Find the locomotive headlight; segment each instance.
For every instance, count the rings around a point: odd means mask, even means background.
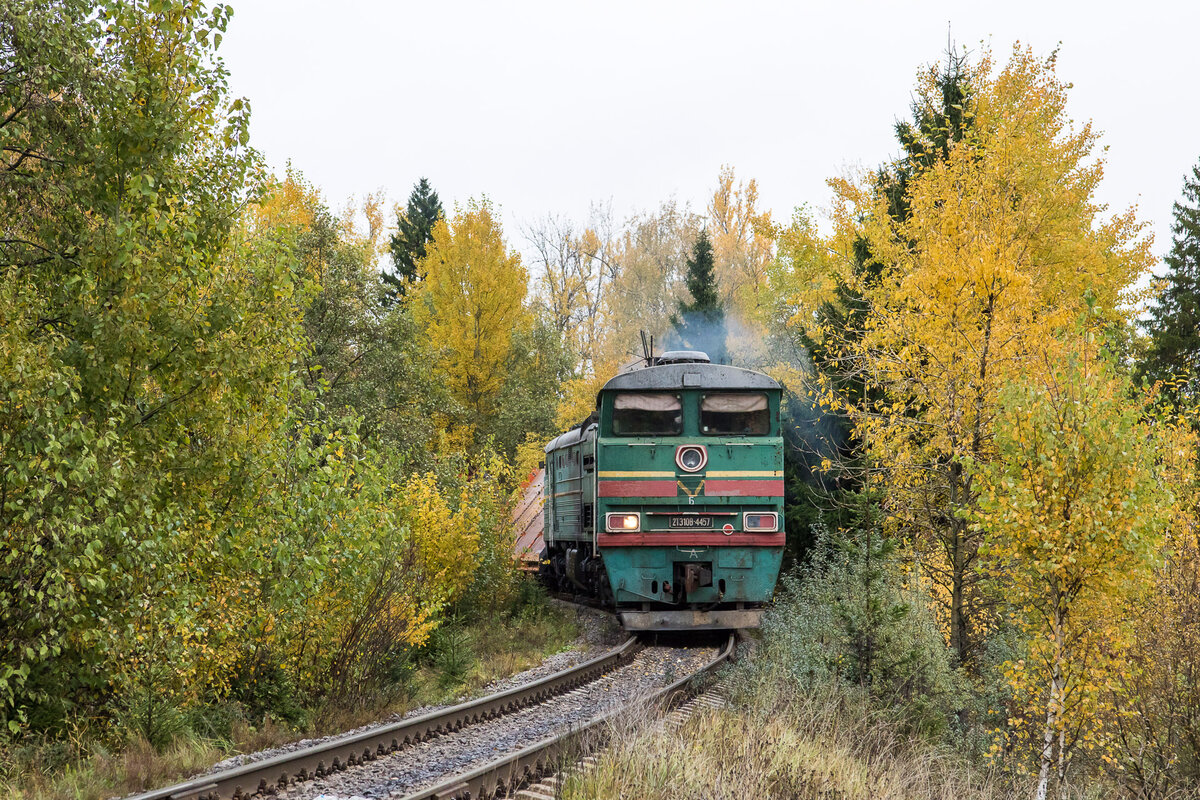
[[[625,532],[638,531],[640,528],[640,515],[636,513],[608,513],[606,516],[606,532]]]
[[[704,468],[707,462],[707,452],[703,445],[681,445],[676,452],[676,462],[680,469],[686,472],[697,472]]]
[[[777,532],[779,527],[778,522],[778,514],[774,512],[746,512],[743,516],[743,531],[750,532]]]

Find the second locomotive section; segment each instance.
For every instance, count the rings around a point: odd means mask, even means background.
[[[546,546],[542,575],[551,584],[590,591],[617,609],[627,630],[672,630],[756,627],[778,576],[784,542],[780,385],[764,374],[709,362],[704,353],[665,353],[655,365],[614,376],[599,393],[597,413],[546,446]]]

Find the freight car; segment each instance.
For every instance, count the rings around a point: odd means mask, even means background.
[[[591,594],[616,610],[628,630],[678,630],[758,627],[764,603],[771,598],[779,572],[783,547],[783,444],[780,427],[781,386],[759,372],[712,363],[704,352],[678,351],[647,359],[649,365],[615,376],[598,392],[596,412],[545,446],[544,541],[539,575],[552,588]]]

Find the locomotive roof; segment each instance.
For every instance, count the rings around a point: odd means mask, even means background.
[[[671,363],[637,369],[619,374],[608,381],[600,391],[699,389],[781,389],[780,384],[765,374],[742,368],[719,364],[697,363]]]
[[[552,440],[544,446],[544,452],[548,453],[556,449],[574,444],[587,437],[588,432],[597,428],[595,412],[587,418]]]

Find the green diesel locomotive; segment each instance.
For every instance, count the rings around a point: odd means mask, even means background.
[[[781,386],[759,372],[712,363],[704,353],[677,350],[650,360],[650,365],[615,376],[598,393],[597,410],[586,420],[547,444],[544,495],[544,543],[539,574],[553,588],[588,593],[617,609],[626,630],[730,629],[756,627],[776,584],[783,552],[783,441],[780,428]]]

